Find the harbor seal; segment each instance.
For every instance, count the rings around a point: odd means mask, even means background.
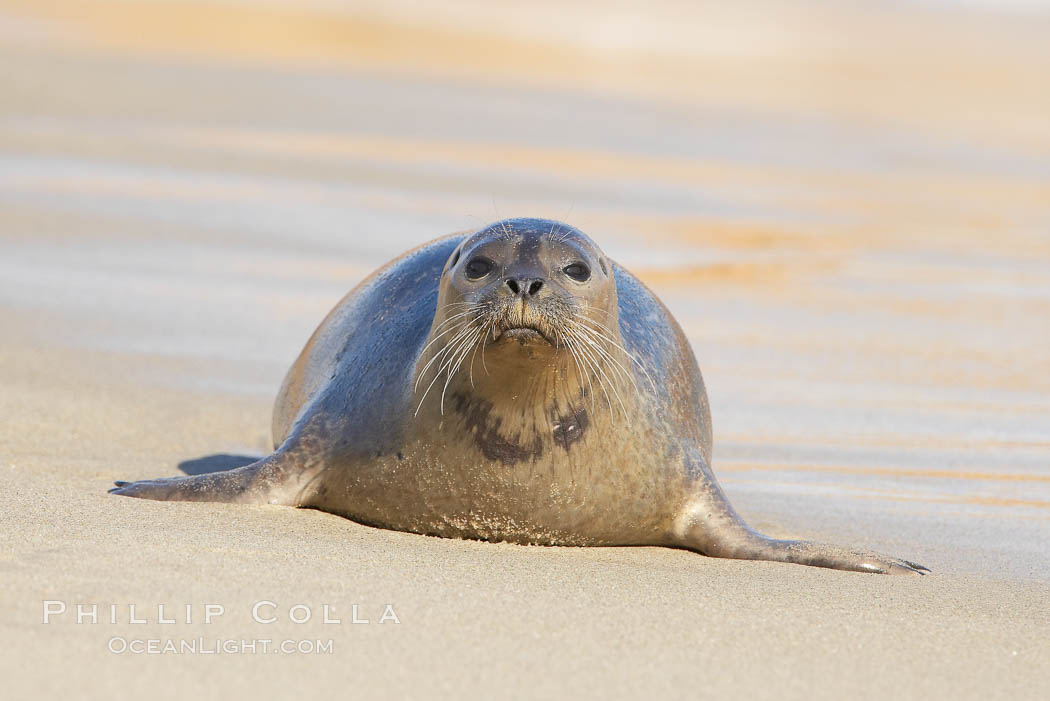
[[[922,574],[928,568],[902,559],[806,541],[772,539],[751,529],[728,502],[711,468],[712,431],[708,401],[700,370],[683,332],[664,305],[634,276],[608,258],[590,238],[571,226],[542,219],[513,219],[428,243],[387,264],[348,294],[321,323],[288,373],[275,404],[272,427],[275,452],[255,463],[225,472],[117,483],[114,494],[150,499],[278,504],[314,508],[379,527],[437,536],[548,545],[599,546],[651,545],[683,548],[714,557],[778,561],[862,572]]]

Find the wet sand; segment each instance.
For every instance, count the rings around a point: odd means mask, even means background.
[[[443,18],[395,1],[338,12],[322,3],[225,4],[1,1],[0,6],[0,625],[0,668],[12,697],[283,697],[298,692],[355,697],[619,697],[691,695],[754,698],[1043,698],[1050,695],[1050,96],[1047,15],[954,10],[908,3],[875,11],[846,4],[743,4],[730,9],[661,2],[644,17],[582,2],[534,14],[467,1]],[[715,425],[715,468],[736,507],[760,530],[890,552],[933,568],[926,578],[875,577],[777,564],[723,561],[665,549],[552,549],[441,540],[376,530],[323,513],[278,508],[142,502],[106,495],[111,480],[180,474],[201,457],[266,453],[272,400],[285,371],[328,308],[372,269],[421,241],[509,215],[558,217],[579,226],[653,287],[682,322],[705,372]],[[332,654],[111,654],[112,638],[332,640]],[[157,605],[192,610],[193,622],[159,623]],[[278,603],[278,623],[252,621],[253,603]],[[99,624],[75,623],[75,604],[99,604]],[[43,625],[43,601],[66,601],[68,612]],[[289,606],[310,606],[312,621],[292,624]],[[200,621],[209,603],[227,611],[208,626]],[[401,623],[377,622],[389,603]],[[325,603],[342,624],[321,623]],[[129,603],[149,622],[130,623]]]

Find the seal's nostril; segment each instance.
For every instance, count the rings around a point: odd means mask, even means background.
[[[523,278],[515,279],[509,278],[505,280],[505,284],[514,295],[524,297],[528,297],[535,296],[542,288],[544,284],[544,280],[538,279]]]

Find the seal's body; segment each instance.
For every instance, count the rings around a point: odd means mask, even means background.
[[[156,499],[273,503],[317,508],[377,526],[431,535],[554,545],[663,545],[688,548],[713,556],[784,561],[858,571],[916,573],[926,569],[903,560],[800,541],[772,540],[749,529],[728,503],[710,468],[711,420],[702,377],[686,338],[666,308],[630,273],[608,260],[589,238],[569,226],[545,220],[521,219],[500,222],[470,235],[458,235],[431,242],[388,264],[348,294],[321,324],[285,378],[272,418],[276,452],[259,462],[227,472],[118,484],[117,494]]]

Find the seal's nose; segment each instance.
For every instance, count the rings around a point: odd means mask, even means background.
[[[541,279],[535,278],[508,278],[505,282],[506,285],[514,295],[527,298],[536,296],[542,288],[545,282]]]

